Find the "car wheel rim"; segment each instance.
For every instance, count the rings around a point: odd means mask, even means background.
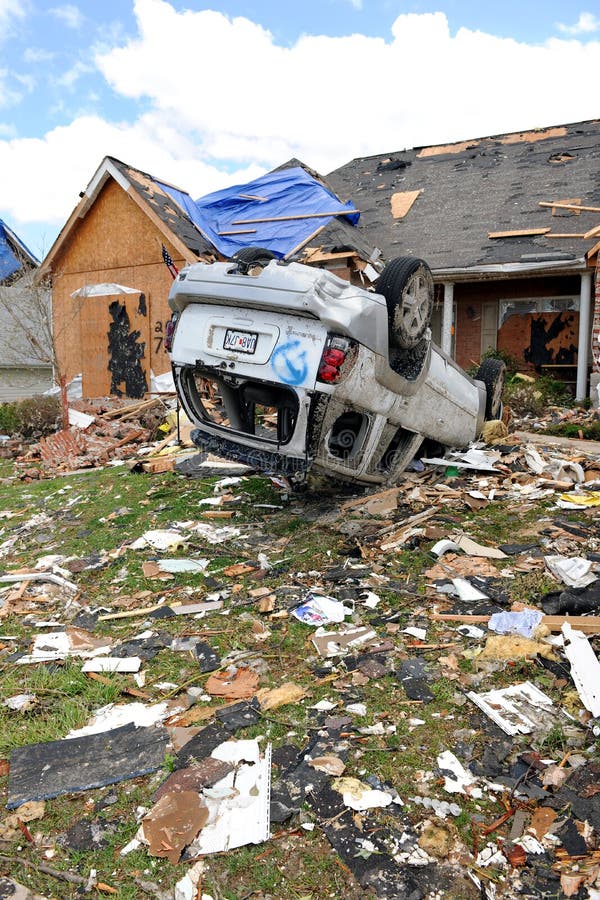
[[[500,377],[498,377],[494,385],[493,395],[491,407],[493,414],[497,413],[500,407],[501,400],[503,388],[503,379]]]
[[[415,275],[407,284],[403,294],[401,313],[401,321],[404,330],[409,337],[414,338],[421,336],[428,323],[430,299],[429,281],[420,275]]]

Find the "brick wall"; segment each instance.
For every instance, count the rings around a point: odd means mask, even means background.
[[[456,315],[455,346],[455,358],[459,365],[466,369],[474,364],[478,364],[481,356],[481,326],[482,304],[480,300],[473,299],[468,301],[457,302]]]

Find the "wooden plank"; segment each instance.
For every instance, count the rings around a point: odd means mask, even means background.
[[[330,253],[321,251],[319,247],[313,250],[308,252],[304,260],[305,263],[311,263],[353,258],[358,256],[358,252],[349,250],[340,252]]]
[[[584,206],[582,205],[557,202],[540,201],[538,205],[548,208],[566,209],[575,211],[579,210],[580,211],[596,212],[600,213],[600,207]]]
[[[326,226],[321,224],[315,231],[288,252],[284,257],[284,259],[288,259],[292,257],[304,247],[310,243]]]
[[[549,226],[544,228],[540,228],[516,230],[501,231],[488,233],[488,238],[492,239],[497,238],[540,235],[546,234],[552,230]]]
[[[555,239],[567,238],[568,239],[582,239],[586,237],[586,234],[580,233],[549,233],[545,234],[546,238]]]
[[[547,626],[551,632],[560,632],[564,623],[568,623],[574,629],[582,632],[586,634],[600,634],[600,616],[553,616],[547,615],[542,617],[541,624]],[[428,615],[432,620],[439,621],[455,621],[460,623],[479,624],[484,624],[488,622],[490,617],[486,615],[450,614],[440,614],[432,613]]]
[[[353,209],[349,210],[327,211],[308,214],[297,214],[274,217],[256,218],[244,220],[236,220],[231,223],[233,225],[241,225],[284,221],[299,220],[317,218],[353,215],[360,212],[360,210]]]
[[[600,241],[593,246],[593,247],[588,250],[586,254],[586,258],[590,259],[592,257],[600,251]]]
[[[236,230],[220,231],[217,233],[221,236],[238,235],[251,234],[255,234],[257,230],[255,229],[247,229],[243,230]]]
[[[400,219],[405,217],[422,191],[423,190],[407,191],[397,192],[392,195],[390,201],[392,218],[396,219]]]
[[[600,225],[596,226],[588,231],[582,236],[587,239],[589,238],[596,237],[600,235]]]

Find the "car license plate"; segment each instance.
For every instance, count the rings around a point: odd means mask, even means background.
[[[258,337],[257,333],[227,329],[224,340],[223,349],[230,350],[248,354],[254,354]]]

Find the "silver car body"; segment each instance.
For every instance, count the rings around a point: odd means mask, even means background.
[[[365,483],[391,483],[413,458],[425,438],[447,446],[463,447],[478,436],[485,420],[486,386],[468,377],[456,363],[431,342],[429,332],[419,357],[390,367],[386,298],[347,282],[327,271],[295,263],[272,262],[242,274],[234,263],[195,264],[183,270],[173,284],[168,300],[176,321],[171,356],[175,382],[183,408],[199,429],[192,435],[198,445],[231,458],[242,459],[262,469],[298,474],[312,467],[343,479]],[[268,407],[271,398],[287,412],[287,424],[274,435],[241,421],[232,398],[240,391]],[[338,383],[325,383],[318,378],[324,351],[332,334],[352,341],[351,359],[342,366]],[[198,400],[198,378],[215,381],[219,401],[227,412],[222,421],[212,419]]]

